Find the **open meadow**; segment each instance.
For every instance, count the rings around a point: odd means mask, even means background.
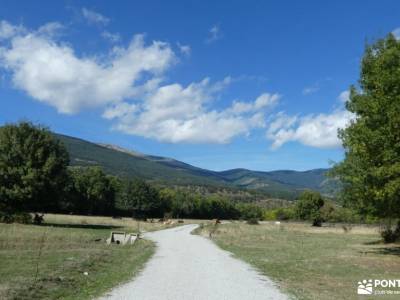
[[[91,299],[102,294],[119,283],[132,279],[154,252],[154,244],[148,240],[140,239],[133,245],[107,245],[106,240],[112,230],[131,232],[156,230],[173,226],[160,223],[138,222],[129,218],[113,219],[109,217],[95,217],[46,214],[44,225],[0,224],[0,299]]]
[[[357,293],[357,282],[364,279],[395,279],[399,277],[400,263],[400,244],[382,244],[377,227],[369,226],[356,226],[343,228],[340,224],[330,227],[312,227],[308,224],[298,223],[283,223],[279,225],[272,222],[265,222],[259,225],[250,225],[240,222],[233,223],[217,225],[217,229],[212,225],[201,226],[196,232],[207,237],[212,233],[212,240],[222,248],[229,251],[239,258],[256,267],[259,271],[273,279],[279,286],[298,299],[359,299]],[[382,299],[399,299],[394,296],[383,296]]]

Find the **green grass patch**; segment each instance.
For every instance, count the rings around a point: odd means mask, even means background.
[[[359,299],[357,292],[357,281],[364,279],[398,279],[400,267],[400,246],[395,244],[386,245],[379,243],[380,238],[376,228],[358,226],[346,233],[340,226],[328,228],[313,228],[307,224],[297,224],[283,223],[279,226],[272,223],[259,225],[249,225],[241,223],[219,225],[213,234],[212,238],[220,247],[231,252],[236,256],[251,264],[274,280],[277,284],[290,294],[299,299]],[[208,225],[197,231],[207,237],[212,226]],[[383,299],[399,299],[394,296],[378,296]]]
[[[52,215],[45,219],[52,224],[43,226],[12,224],[0,224],[0,299],[91,299],[101,295],[119,283],[127,281],[137,274],[154,252],[154,243],[142,239],[133,245],[107,245],[105,241],[112,230],[120,230],[133,233],[138,228],[137,223],[131,220],[113,220],[109,218],[62,216]],[[147,230],[161,229],[159,224],[142,224],[141,227]]]

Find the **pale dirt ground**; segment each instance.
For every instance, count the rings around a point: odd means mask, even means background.
[[[126,300],[130,299],[139,300],[183,300],[187,299],[194,300],[245,300],[288,299],[288,297],[279,290],[270,279],[260,274],[247,264],[232,257],[230,253],[220,249],[208,239],[190,233],[199,225],[187,225],[179,227],[146,233],[144,237],[157,242],[157,249],[153,258],[149,261],[140,275],[132,281],[114,289],[100,300]]]

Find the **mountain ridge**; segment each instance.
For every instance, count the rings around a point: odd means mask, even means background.
[[[324,176],[329,169],[321,168],[303,171],[287,170],[261,171],[255,171],[243,168],[237,168],[221,171],[206,170],[172,158],[146,154],[111,144],[95,143],[82,139],[60,134],[54,134],[56,138],[62,142],[69,152],[72,166],[88,166],[99,165],[108,173],[120,176],[131,177],[140,177],[152,181],[173,185],[209,186],[215,188],[228,188],[261,191],[273,197],[288,199],[292,199],[305,189],[312,189],[331,196],[337,191],[337,185],[335,181]]]

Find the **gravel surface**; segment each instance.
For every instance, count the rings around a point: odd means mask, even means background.
[[[101,299],[105,300],[118,299],[151,300],[210,300],[263,299],[288,299],[268,278],[259,274],[247,264],[232,257],[230,253],[222,250],[207,239],[190,233],[198,225],[187,225],[145,234],[145,238],[155,241],[157,245],[156,253],[139,276],[132,281],[113,290]]]

